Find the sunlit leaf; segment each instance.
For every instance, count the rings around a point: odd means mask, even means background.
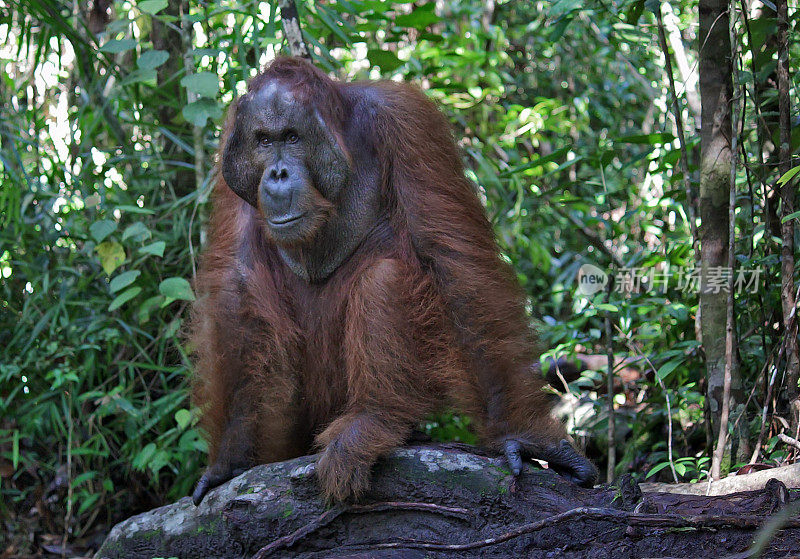
[[[107,275],[109,275],[124,262],[126,257],[124,249],[121,244],[115,241],[105,241],[97,246],[95,250],[96,250],[100,258],[101,264]]]
[[[600,303],[596,305],[596,306],[598,310],[602,310],[608,312],[614,313],[619,312],[619,308],[615,305],[607,303]]]
[[[181,409],[176,411],[174,416],[177,423],[180,429],[184,429],[190,424],[192,417],[191,412],[186,409]]]
[[[782,175],[778,180],[778,184],[782,186],[782,185],[786,184],[800,172],[800,165],[792,168]]]

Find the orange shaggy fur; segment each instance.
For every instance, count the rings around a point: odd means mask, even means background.
[[[530,371],[538,357],[524,307],[525,299],[510,266],[501,259],[492,231],[473,185],[468,181],[448,123],[438,109],[414,86],[391,82],[352,85],[333,81],[309,64],[281,58],[249,87],[257,88],[270,79],[286,79],[313,102],[319,103],[327,123],[337,132],[344,117],[335,97],[315,95],[315,82],[339,92],[355,86],[369,92],[370,115],[364,133],[375,139],[387,214],[350,257],[323,283],[309,283],[294,274],[283,262],[257,211],[234,194],[219,173],[213,195],[213,207],[208,240],[196,286],[200,296],[194,307],[192,335],[196,358],[196,398],[210,442],[211,464],[272,462],[322,450],[317,470],[325,496],[337,500],[360,494],[367,488],[370,466],[382,455],[403,443],[419,420],[445,405],[453,405],[474,418],[480,439],[499,450],[507,437],[515,437],[535,449],[556,442],[565,434],[550,417],[542,379]],[[228,136],[233,120],[230,116],[222,144]],[[342,146],[351,152],[360,146]]]

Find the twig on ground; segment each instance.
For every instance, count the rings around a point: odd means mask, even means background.
[[[800,441],[783,433],[779,433],[778,438],[780,441],[797,449],[800,449]]]
[[[469,510],[462,508],[445,506],[432,503],[388,501],[364,505],[337,505],[323,513],[313,520],[291,533],[275,540],[263,547],[251,559],[261,559],[280,549],[289,548],[302,539],[329,524],[344,513],[352,513],[356,514],[378,512],[393,510],[403,510],[424,511],[461,518],[466,518],[473,515]]]
[[[349,548],[370,550],[383,549],[417,549],[433,551],[462,551],[486,547],[506,542],[517,537],[551,527],[565,521],[575,519],[620,522],[625,522],[631,526],[641,526],[653,528],[692,528],[697,530],[714,529],[729,527],[744,529],[758,529],[768,521],[768,517],[762,517],[727,515],[699,515],[685,516],[670,514],[649,514],[621,511],[609,508],[579,507],[541,520],[523,525],[515,529],[491,538],[459,544],[446,544],[434,542],[412,541],[399,541],[360,546],[353,546]],[[782,527],[800,527],[800,519],[788,519]]]

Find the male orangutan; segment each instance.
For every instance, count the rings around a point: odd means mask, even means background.
[[[584,486],[596,482],[596,469],[565,440],[561,427],[550,418],[542,379],[530,370],[537,357],[521,291],[510,268],[502,259],[473,185],[467,180],[447,121],[417,88],[394,82],[339,83],[302,59],[279,58],[249,83],[248,92],[231,106],[221,148],[221,176],[215,186],[209,240],[196,286],[201,296],[194,307],[193,340],[197,356],[196,397],[210,441],[210,465],[193,492],[195,504],[214,487],[255,464],[284,460],[320,449],[316,470],[325,497],[334,501],[360,496],[368,486],[371,466],[381,456],[402,444],[423,417],[448,403],[474,417],[481,440],[505,454],[514,474],[521,472],[523,456],[547,460],[553,469]]]

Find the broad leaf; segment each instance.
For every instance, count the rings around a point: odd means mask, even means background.
[[[216,96],[219,90],[219,80],[216,74],[209,72],[201,72],[186,76],[181,79],[181,84],[192,92],[202,96],[212,98]]]
[[[122,273],[113,278],[109,284],[109,288],[112,293],[116,292],[132,284],[138,277],[142,273],[138,270],[130,270]]]
[[[158,68],[166,62],[169,57],[169,52],[162,50],[149,50],[142,53],[137,60],[137,65],[142,69],[146,70]]]
[[[159,288],[160,293],[173,300],[186,300],[191,301],[196,300],[190,284],[186,279],[179,277],[173,277],[164,280],[160,283]]]
[[[114,299],[111,303],[108,308],[109,311],[113,311],[117,309],[130,300],[137,296],[141,291],[141,287],[136,286],[128,289],[123,292]]]
[[[115,241],[105,241],[97,246],[95,249],[100,257],[101,265],[108,276],[121,265],[125,260],[126,255],[123,246]]]
[[[96,242],[100,243],[107,237],[116,230],[117,226],[116,222],[109,220],[101,220],[92,224],[89,229],[90,233]]]

